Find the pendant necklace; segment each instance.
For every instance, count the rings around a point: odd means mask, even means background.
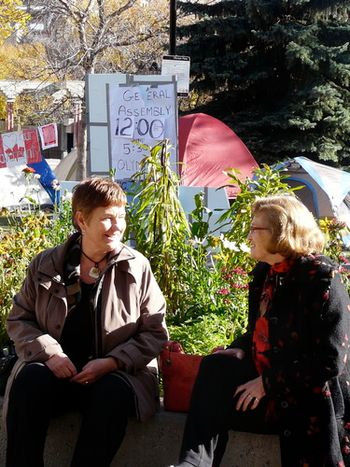
[[[105,260],[108,255],[108,253],[99,261],[95,261],[92,259],[81,249],[81,253],[91,262],[94,263],[94,266],[90,268],[89,272],[88,273],[89,277],[96,280],[100,277],[101,271],[100,267],[99,269],[99,264],[103,261]]]

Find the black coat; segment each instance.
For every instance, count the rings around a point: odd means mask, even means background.
[[[265,316],[268,320],[271,349],[267,352],[271,366],[264,371],[262,377],[267,398],[274,402],[276,419],[280,431],[282,462],[284,466],[327,467],[350,466],[350,305],[349,296],[341,280],[341,276],[334,265],[326,256],[310,256],[297,259],[288,273],[276,275],[276,290]],[[269,265],[260,262],[254,270],[249,292],[249,317],[248,332],[229,346],[243,348],[249,357],[252,345],[252,334],[259,311],[259,301]]]

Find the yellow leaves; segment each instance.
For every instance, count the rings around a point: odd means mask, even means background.
[[[0,46],[0,80],[12,80],[37,79],[40,77],[41,80],[48,75],[42,72],[46,67],[44,46],[41,44],[17,44],[15,45],[6,43]],[[39,112],[44,109],[45,103],[42,98],[31,96],[27,94],[23,94],[15,99],[15,105],[16,123],[24,125],[40,123],[39,118]],[[0,95],[0,119],[6,119],[6,99],[4,95]],[[37,121],[32,121],[35,117]],[[27,118],[32,116],[31,120]]]
[[[19,79],[36,79],[38,75],[42,76],[42,70],[45,66],[45,52],[43,44],[18,44],[14,45],[10,44],[3,44],[0,48],[0,79],[14,80]]]
[[[0,5],[0,45],[15,32],[21,30],[25,29],[26,22],[29,20],[30,16],[26,12],[21,1],[19,0],[1,0]]]
[[[52,100],[51,96],[37,96],[32,93],[22,93],[16,98],[14,108],[17,123],[23,126],[36,126],[41,125],[44,120],[45,122],[46,115],[50,113],[50,109],[52,108]]]

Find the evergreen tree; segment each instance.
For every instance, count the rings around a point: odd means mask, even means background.
[[[176,53],[191,56],[192,89],[207,97],[206,103],[194,110],[205,112],[223,120],[242,138],[258,161],[269,163],[301,155],[332,165],[350,166],[350,10],[349,0],[223,0],[216,3],[204,4],[189,2],[179,2],[179,7],[188,14],[194,15],[198,20],[177,30],[182,43]]]

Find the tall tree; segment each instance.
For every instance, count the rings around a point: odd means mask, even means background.
[[[158,58],[161,51],[167,17],[166,0],[156,0],[150,3],[132,0],[35,0],[36,14],[32,13],[37,24],[42,23],[45,33],[39,38],[46,48],[46,57],[53,75],[58,79],[79,79],[84,80],[87,74],[97,72],[133,72],[149,70],[152,63]],[[80,142],[78,146],[77,175],[79,179],[84,178],[86,174],[86,123],[83,118]]]
[[[192,88],[202,96],[202,106],[195,108],[222,119],[240,135],[258,161],[273,162],[290,157],[303,155],[313,159],[336,165],[350,166],[350,8],[348,0],[225,0],[210,4],[187,2],[178,2],[179,7],[188,14],[196,15],[198,21],[178,29],[183,43],[176,52],[191,55]]]

